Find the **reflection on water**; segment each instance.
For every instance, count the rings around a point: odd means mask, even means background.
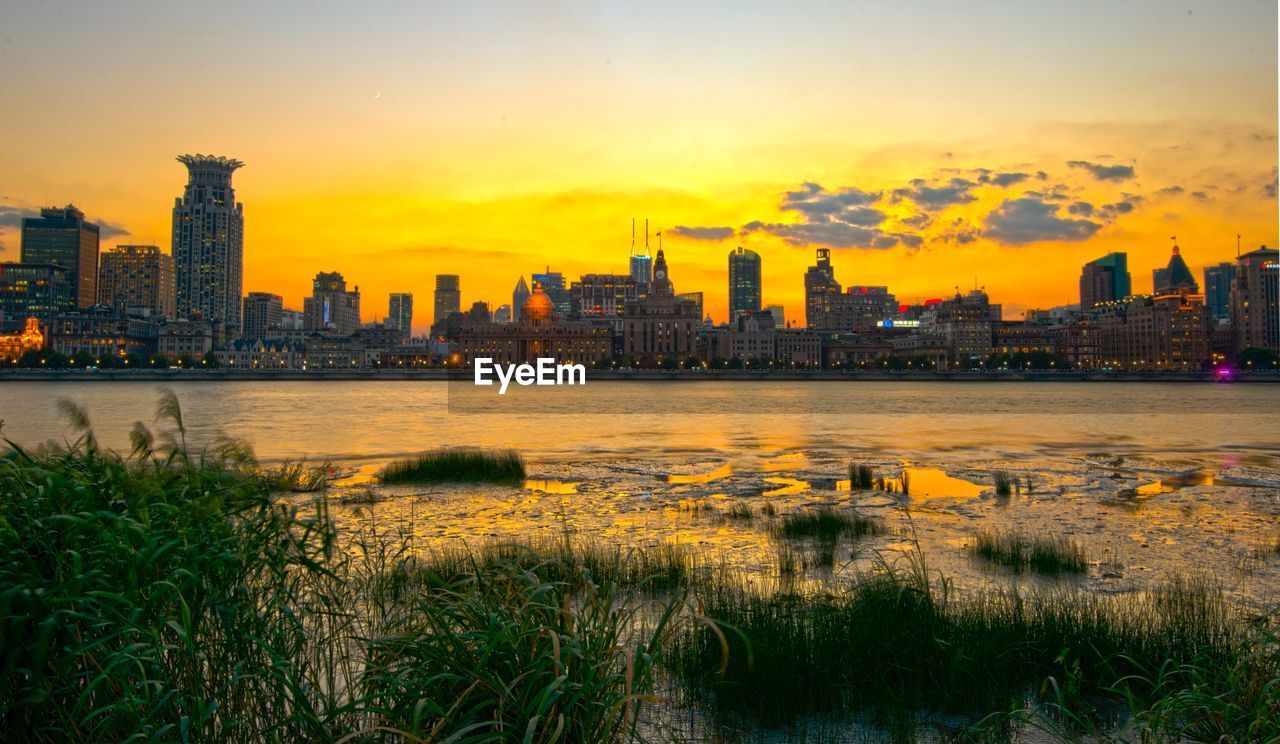
[[[810,489],[810,483],[806,481],[793,478],[775,477],[764,478],[765,482],[782,486],[783,487],[766,491],[761,495],[766,496],[784,496],[802,493]]]
[[[982,494],[986,487],[950,475],[941,469],[933,468],[910,467],[905,469],[909,479],[909,495],[912,500],[945,499],[972,499]]]
[[[733,473],[733,469],[731,465],[727,463],[709,472],[704,473],[686,474],[682,474],[672,473],[667,475],[667,482],[674,484],[699,484],[706,483],[729,476]]]
[[[567,482],[556,480],[525,480],[523,486],[525,489],[544,493],[565,495],[578,493],[577,489],[582,483]]]

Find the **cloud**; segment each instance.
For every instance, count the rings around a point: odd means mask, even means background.
[[[1068,207],[1068,212],[1073,215],[1087,217],[1091,216],[1094,211],[1093,205],[1089,203],[1081,201],[1077,201]]]
[[[121,225],[104,220],[88,220],[94,222],[98,225],[100,239],[113,238],[132,234],[128,229]]]
[[[1058,213],[1058,206],[1033,197],[1025,197],[1005,201],[986,217],[984,235],[998,242],[1010,245],[1023,245],[1044,241],[1082,241],[1091,237],[1102,227],[1099,223],[1084,219],[1062,218]]]
[[[852,208],[861,207],[875,203],[880,197],[879,192],[869,192],[853,187],[848,187],[834,191],[828,191],[817,183],[807,182],[802,185],[800,190],[785,192],[780,209],[800,212],[812,220],[820,220],[826,218],[840,219],[840,214]]]
[[[714,241],[728,239],[736,233],[732,227],[699,227],[677,226],[667,230],[666,233],[695,240],[709,240]]]
[[[21,226],[21,221],[24,217],[35,216],[37,213],[33,211],[7,205],[0,205],[0,229],[9,228],[17,228]]]
[[[1078,160],[1074,160],[1067,163],[1069,167],[1084,169],[1091,173],[1095,179],[1106,181],[1120,181],[1134,178],[1136,174],[1133,166],[1123,165],[1106,165]]]
[[[1200,201],[1207,202],[1212,201],[1211,197],[1210,197],[1203,191],[1194,191],[1189,195],[1193,198]]]
[[[977,183],[963,178],[953,178],[943,186],[931,186],[923,179],[915,179],[910,182],[910,188],[896,189],[894,193],[896,198],[908,198],[924,209],[939,209],[954,205],[972,202],[978,198],[971,193]]]
[[[787,243],[798,246],[823,245],[838,248],[875,248],[892,247],[876,244],[876,238],[885,234],[878,229],[838,222],[798,223],[793,224],[777,223],[766,223],[755,221],[741,227],[743,232],[761,231],[781,238]]]
[[[1173,196],[1182,194],[1185,190],[1182,186],[1174,185],[1157,190],[1156,194],[1160,196]]]
[[[1011,172],[1007,173],[999,173],[991,177],[990,182],[1001,187],[1006,188],[1021,182],[1029,178],[1029,174],[1020,172]]]

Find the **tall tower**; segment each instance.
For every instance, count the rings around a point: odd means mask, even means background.
[[[412,334],[413,298],[412,293],[390,293],[389,300],[388,325],[397,328],[405,338],[410,338]]]
[[[653,259],[649,251],[647,240],[647,219],[646,223],[646,239],[644,245],[638,248],[636,244],[635,233],[635,222],[633,218],[631,249],[629,264],[629,274],[634,281],[639,295],[645,295],[652,280],[652,269]]]
[[[436,285],[434,293],[433,325],[438,325],[444,322],[451,313],[460,312],[460,279],[458,275],[446,274],[437,274],[436,279]]]
[[[523,275],[521,275],[512,293],[512,321],[521,321],[524,304],[527,302],[531,295],[529,288],[524,279]]]
[[[741,313],[758,311],[761,307],[762,284],[761,271],[761,259],[758,254],[739,246],[728,255],[728,272],[729,318],[731,322]]]
[[[99,257],[99,228],[95,223],[86,222],[84,214],[72,204],[62,208],[43,208],[39,218],[24,218],[22,222],[21,243],[21,262],[29,264],[51,264],[63,267],[70,273],[75,307],[86,308],[96,304]]]
[[[816,264],[807,268],[805,276],[805,290],[806,304],[805,313],[806,327],[813,329],[822,329],[826,327],[824,310],[828,307],[828,295],[841,293],[841,285],[836,281],[830,259],[830,248],[818,248],[816,252]]]
[[[220,156],[196,154],[176,157],[188,168],[189,178],[182,197],[176,199],[172,215],[172,254],[175,268],[177,316],[183,319],[199,313],[205,319],[240,327],[242,318],[243,246],[243,205],[235,201],[235,193],[231,183],[232,173],[244,164],[240,161]]]

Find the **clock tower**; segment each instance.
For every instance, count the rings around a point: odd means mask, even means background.
[[[663,250],[659,249],[656,256],[653,267],[653,279],[650,288],[650,295],[657,295],[670,296],[674,294],[673,285],[668,275],[667,266]]]

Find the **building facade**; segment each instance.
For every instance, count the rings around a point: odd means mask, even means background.
[[[282,296],[267,292],[250,292],[244,299],[241,338],[254,340],[272,338],[281,330],[284,310]]]
[[[163,253],[156,245],[119,245],[100,255],[98,290],[98,304],[105,305],[120,313],[173,319],[176,311],[174,262],[172,256]]]
[[[1228,262],[1223,262],[1214,266],[1204,267],[1204,290],[1208,311],[1211,319],[1216,323],[1222,323],[1229,322],[1231,317],[1231,306],[1230,297],[1235,275],[1235,265]]]
[[[37,351],[44,348],[45,336],[40,327],[39,321],[35,318],[28,318],[21,329],[10,332],[0,332],[0,362],[15,362],[29,351]]]
[[[400,331],[403,338],[410,338],[412,334],[413,304],[413,295],[409,293],[391,293],[389,297],[389,306],[387,320],[388,324]]]
[[[320,332],[343,336],[350,336],[360,324],[360,295],[358,286],[349,291],[344,278],[339,272],[320,272],[314,277],[312,297],[304,298],[305,329],[309,332]]]
[[[65,355],[87,354],[99,359],[107,357],[123,358],[129,355],[144,358],[154,354],[157,330],[155,321],[118,312],[106,305],[57,316],[50,332],[50,343],[53,350]]]
[[[633,301],[638,298],[637,284],[632,276],[619,274],[587,274],[571,284],[572,302],[578,316],[585,318],[615,318],[622,314],[627,302]]]
[[[1280,255],[1280,251],[1263,247],[1238,257],[1231,292],[1231,319],[1235,337],[1235,352],[1239,353],[1249,348],[1261,348],[1280,353]]]
[[[1100,366],[1121,369],[1172,370],[1197,370],[1210,359],[1207,316],[1203,295],[1188,293],[1156,295],[1130,296],[1121,301],[1094,306],[1091,318],[1098,324]]]
[[[731,323],[740,313],[760,311],[761,307],[762,289],[762,264],[760,256],[755,252],[739,246],[728,254],[728,283],[729,317]]]
[[[461,312],[460,279],[458,275],[446,274],[438,274],[436,278],[436,284],[433,299],[433,328],[441,324],[452,313]]]
[[[1131,278],[1127,266],[1127,254],[1122,252],[1114,252],[1084,265],[1080,280],[1080,309],[1085,311],[1099,304],[1121,300],[1131,294]]]
[[[624,309],[622,355],[632,361],[651,360],[659,363],[669,360],[682,361],[696,354],[700,321],[695,303],[677,297],[670,279],[663,250],[659,248],[655,259],[653,277],[648,295],[644,298],[628,303]]]
[[[182,155],[176,159],[188,168],[188,179],[183,195],[176,199],[172,214],[172,255],[175,273],[176,316],[180,318],[200,317],[205,320],[236,327],[241,326],[243,269],[243,205],[235,201],[235,192],[231,182],[233,172],[244,165],[241,161],[218,156]]]
[[[75,288],[70,270],[58,265],[14,262],[0,263],[0,326],[5,330],[14,331],[24,327],[28,318],[35,318],[46,328],[50,326],[56,316],[76,308]]]
[[[85,220],[85,215],[73,205],[60,208],[42,208],[39,217],[22,219],[20,259],[22,263],[58,265],[68,270],[75,307],[86,308],[98,303],[97,288],[99,252],[99,226]]]
[[[518,322],[500,324],[486,321],[466,323],[458,334],[456,352],[462,364],[471,364],[475,358],[488,358],[503,364],[533,363],[540,358],[553,358],[559,363],[595,364],[609,359],[611,351],[611,333],[607,324],[590,320],[578,321],[558,318],[554,304],[535,280],[533,291],[525,303]]]

